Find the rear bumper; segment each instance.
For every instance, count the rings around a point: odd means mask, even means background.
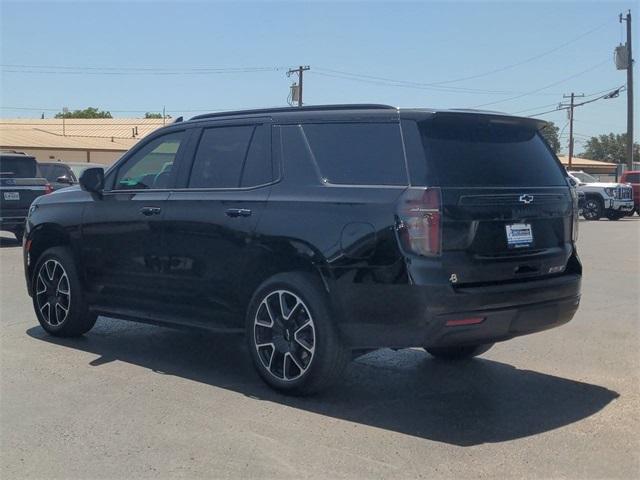
[[[373,285],[353,288],[346,296],[342,296],[342,319],[339,328],[347,345],[353,348],[408,347],[426,347],[465,345],[497,342],[559,326],[571,320],[579,306],[581,283],[581,273],[569,273],[556,277],[510,284],[463,288],[454,288],[450,286],[384,285]],[[448,326],[447,321],[482,317],[481,323],[470,325]]]

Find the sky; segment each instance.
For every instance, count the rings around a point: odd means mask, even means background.
[[[72,110],[91,106],[110,111],[115,117],[139,117],[148,111],[188,117],[207,111],[286,106],[291,81],[285,71],[300,64],[311,66],[304,75],[304,104],[351,103],[383,103],[401,107],[480,108],[529,115],[551,111],[571,92],[595,96],[626,84],[626,72],[614,69],[613,50],[626,35],[617,15],[632,8],[635,50],[640,53],[638,3],[631,1],[591,2],[484,2],[401,2],[397,1],[341,2],[260,2],[122,1],[41,2],[0,0],[0,118],[52,117],[65,106]],[[623,91],[618,98],[600,100],[575,110],[576,152],[591,135],[626,132],[626,95]],[[563,129],[561,140],[566,151],[568,133],[566,111],[541,115]],[[636,119],[635,139],[640,128]]]

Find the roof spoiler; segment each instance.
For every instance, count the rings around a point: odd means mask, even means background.
[[[437,111],[433,113],[433,119],[460,119],[461,116],[479,119],[485,119],[491,122],[507,124],[522,125],[532,127],[539,130],[549,125],[549,123],[543,120],[537,118],[516,116],[500,112],[485,111],[477,110],[461,110]]]

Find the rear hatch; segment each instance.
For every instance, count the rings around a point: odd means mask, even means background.
[[[41,177],[35,158],[23,155],[4,155],[0,156],[0,217],[6,220],[17,217],[25,217],[33,200],[47,192],[47,180]]]
[[[538,131],[539,123],[510,117],[473,114],[454,114],[437,116],[418,124],[425,153],[430,186],[440,187],[442,206],[442,262],[447,271],[455,274],[451,281],[460,284],[488,284],[512,281],[561,273],[572,251],[572,224],[573,202],[564,171]]]

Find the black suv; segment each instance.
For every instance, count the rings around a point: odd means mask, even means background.
[[[481,354],[499,341],[561,325],[573,318],[580,300],[581,264],[576,252],[577,200],[564,170],[539,133],[545,122],[487,112],[397,108],[381,105],[340,105],[231,112],[203,115],[159,129],[139,143],[104,174],[101,169],[87,169],[76,186],[37,199],[32,206],[24,252],[27,283],[40,325],[52,335],[73,336],[89,331],[99,315],[167,325],[246,333],[250,354],[261,377],[274,388],[293,393],[316,392],[337,377],[352,355],[382,347],[423,347],[434,356],[453,360]]]

